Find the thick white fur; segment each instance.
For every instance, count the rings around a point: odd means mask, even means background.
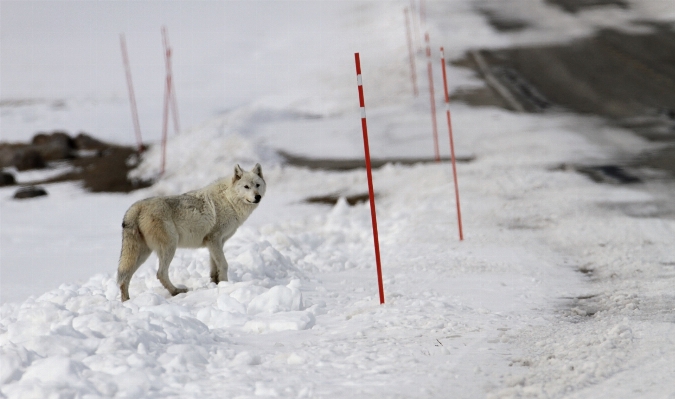
[[[117,281],[120,287],[122,302],[129,299],[128,287],[132,276],[154,250],[158,256],[159,262],[158,278],[165,288],[173,295],[186,292],[187,288],[176,288],[169,279],[168,272],[169,265],[177,248],[194,248],[205,247],[209,249],[211,264],[211,278],[213,282],[227,281],[228,265],[224,255],[223,248],[225,241],[231,237],[256,208],[266,189],[260,164],[256,164],[252,171],[244,171],[236,164],[234,177],[221,179],[203,188],[176,196],[156,197],[145,199],[134,203],[127,211],[123,220],[122,248],[119,262]]]

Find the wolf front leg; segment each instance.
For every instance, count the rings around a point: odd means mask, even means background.
[[[217,284],[221,281],[228,281],[227,271],[228,273],[228,265],[223,250],[224,240],[210,240],[207,246],[210,253],[210,257],[211,273],[210,271],[211,281]]]

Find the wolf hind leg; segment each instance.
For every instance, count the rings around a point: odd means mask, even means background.
[[[157,277],[160,281],[163,286],[169,291],[172,296],[187,292],[187,288],[178,288],[173,285],[169,278],[169,266],[174,256],[176,248],[175,245],[171,247],[165,247],[158,250],[157,252],[159,259],[159,268],[157,273]]]
[[[128,286],[133,275],[149,255],[151,251],[141,237],[137,229],[131,228],[123,230],[122,248],[118,266],[117,281],[121,291],[121,300],[125,301],[129,299]]]
[[[144,220],[145,231],[149,232],[145,235],[148,246],[157,254],[159,261],[159,265],[157,277],[161,283],[169,292],[173,296],[182,293],[187,292],[186,288],[179,289],[173,285],[169,278],[169,267],[178,245],[179,236],[174,224],[159,217]]]
[[[121,298],[123,302],[131,298],[128,291],[130,282],[132,276],[138,269],[148,258],[152,251],[144,244],[142,244],[137,257],[136,261],[131,268],[127,268],[127,274],[121,274],[118,269],[118,285],[120,286],[121,294]],[[122,267],[120,265],[120,270]]]

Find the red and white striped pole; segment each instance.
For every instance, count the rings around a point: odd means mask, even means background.
[[[416,72],[416,66],[413,47],[411,31],[409,11],[407,7],[404,9],[407,39],[407,43],[409,55],[409,59],[411,72],[411,78],[413,89],[413,93],[416,98],[418,96],[418,92]]]
[[[125,68],[126,77],[129,95],[132,115],[132,119],[138,146],[139,153],[143,151],[144,149],[142,141],[140,126],[135,96],[133,86],[127,50],[124,34],[120,34],[120,39],[123,61]]]
[[[428,32],[425,33],[426,51],[428,71],[429,88],[431,109],[432,127],[434,143],[434,154],[436,162],[440,162],[439,145],[438,139],[437,124],[436,116],[435,97],[433,81],[432,65],[431,58],[430,41]]]
[[[449,135],[449,139],[453,174],[456,202],[459,236],[460,241],[463,240],[463,232],[461,214],[460,200],[457,177],[454,144],[449,103],[449,97],[446,72],[446,66],[443,46],[440,49],[441,61],[443,74],[443,80],[447,120]]]
[[[378,283],[380,304],[384,304],[384,293],[381,266],[377,225],[376,214],[370,157],[368,139],[364,97],[359,53],[355,53],[355,58],[357,79],[361,118],[364,146],[365,159],[368,183],[371,214],[375,254],[378,279]]]

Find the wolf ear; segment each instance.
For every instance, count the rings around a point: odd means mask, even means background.
[[[262,172],[261,165],[258,163],[256,163],[256,164],[252,170],[252,172],[259,176],[260,178],[264,179]]]
[[[241,167],[237,164],[234,169],[233,183],[242,178],[244,172],[243,171]]]

